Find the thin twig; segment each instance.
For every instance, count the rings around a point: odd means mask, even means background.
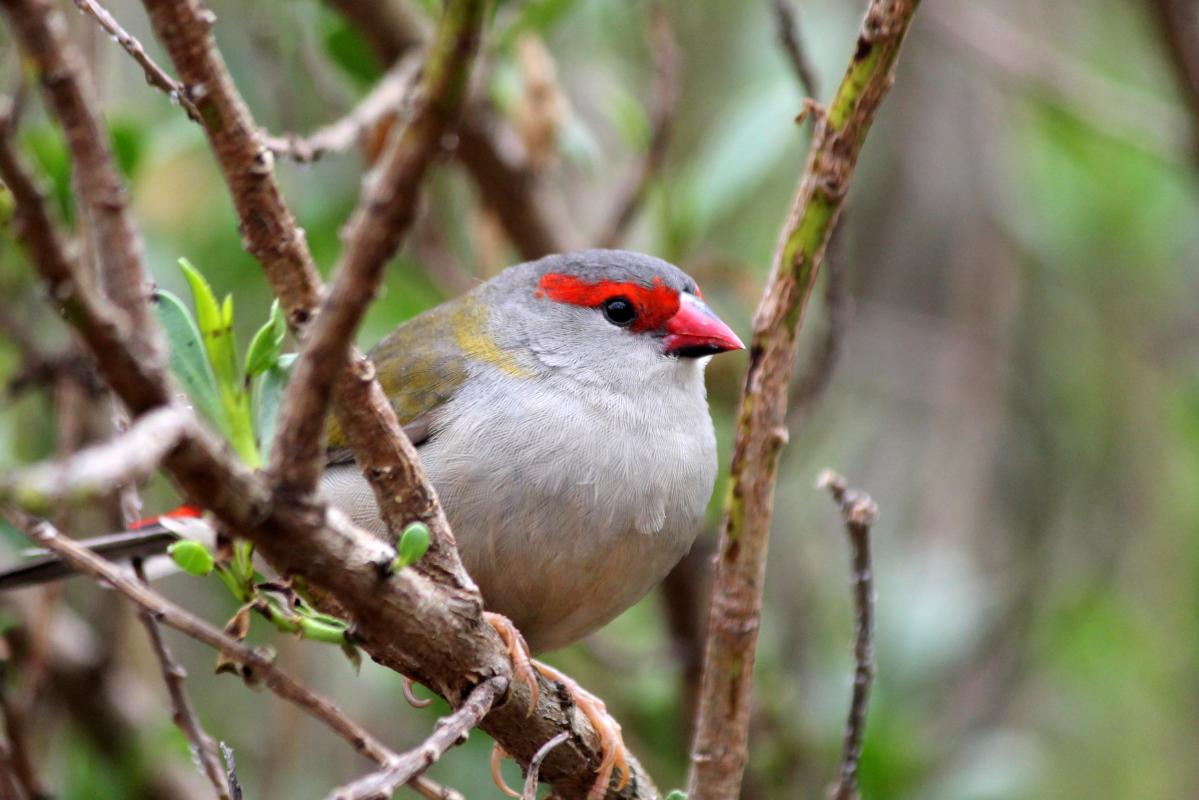
[[[289,158],[300,163],[314,162],[326,154],[344,152],[361,143],[369,130],[387,115],[400,113],[402,104],[415,82],[420,64],[418,59],[408,58],[395,63],[371,90],[348,114],[305,137],[288,134],[265,137],[266,146],[277,156]]]
[[[771,0],[779,42],[806,96],[814,98],[818,97],[819,87],[815,71],[812,65],[802,39],[797,10],[790,0]]]
[[[619,246],[643,202],[653,180],[663,164],[673,129],[679,94],[679,53],[664,5],[660,0],[652,5],[650,24],[649,48],[653,58],[653,84],[651,92],[651,133],[646,152],[618,195],[610,221],[598,240],[601,247],[612,248]]]
[[[240,663],[246,676],[264,685],[280,697],[293,703],[347,741],[363,756],[381,765],[390,765],[398,756],[342,712],[333,702],[313,691],[276,667],[269,653],[246,645],[168,600],[150,587],[129,578],[115,565],[90,552],[87,548],[63,535],[47,523],[15,509],[0,506],[0,515],[38,544],[58,555],[75,570],[107,583],[150,615],[153,619],[218,650]]]
[[[166,359],[150,306],[147,276],[143,262],[143,246],[128,208],[125,189],[108,144],[108,135],[88,92],[82,56],[65,34],[66,26],[61,13],[49,0],[0,0],[0,5],[15,39],[28,58],[36,65],[47,106],[62,125],[71,157],[81,206],[94,227],[101,279],[107,296],[124,314],[133,335],[128,344],[140,360],[156,364]]]
[[[173,709],[172,719],[186,737],[201,768],[221,800],[231,800],[232,794],[215,740],[205,732],[188,695],[185,684],[186,671],[174,658],[166,644],[153,614],[148,609],[142,609],[138,615],[147,632],[153,651],[159,663]],[[146,583],[145,574],[140,560],[134,560],[135,575],[142,583]]]
[[[844,478],[830,470],[822,473],[817,483],[817,488],[827,488],[841,510],[851,550],[851,574],[855,610],[854,675],[852,695],[844,739],[838,779],[829,794],[830,800],[858,800],[857,781],[870,691],[875,674],[873,639],[874,625],[874,594],[870,542],[870,527],[876,521],[878,513],[877,504],[865,493],[848,488]]]
[[[545,743],[536,753],[529,764],[526,773],[526,777],[522,793],[522,800],[536,800],[539,777],[540,765],[553,749],[565,742],[569,735],[567,732],[563,731]]]
[[[194,419],[189,411],[177,406],[166,406],[151,411],[134,421],[128,429],[108,441],[72,454],[63,459],[38,465],[0,478],[0,500],[14,500],[29,510],[41,512],[53,507],[63,500],[78,502],[110,495],[116,486],[135,485],[149,477],[160,465],[165,456],[194,430]]]
[[[749,367],[744,386],[731,469],[731,480],[716,561],[702,686],[688,778],[688,796],[693,800],[727,800],[738,797],[747,756],[753,665],[762,608],[762,592],[779,454],[788,437],[784,426],[788,387],[795,365],[799,328],[834,226],[841,211],[865,136],[890,85],[900,49],[919,0],[873,0],[869,7],[849,67],[827,112],[817,115],[814,135],[797,195],[778,242],[770,276],[754,318]]]
[[[7,773],[11,779],[16,797],[24,797],[30,800],[45,800],[51,796],[44,790],[35,770],[29,740],[28,717],[26,709],[11,701],[8,692],[8,669],[12,655],[6,640],[0,638],[0,714],[3,718],[3,725],[7,748],[6,764],[0,765],[0,773]]]
[[[93,18],[142,68],[147,83],[163,91],[172,101],[182,106],[192,121],[201,122],[199,113],[181,83],[177,81],[148,56],[140,41],[127,32],[107,9],[94,0],[74,0],[75,5],[84,14]]]
[[[496,677],[484,681],[469,694],[461,706],[450,715],[438,720],[433,732],[421,745],[400,755],[382,769],[335,790],[327,796],[327,800],[365,800],[378,797],[389,797],[400,786],[408,782],[432,765],[450,748],[465,742],[469,732],[475,728],[499,698],[503,696],[507,688],[507,679]]]
[[[229,787],[232,800],[242,800],[242,790],[237,775],[237,770],[233,750],[223,740],[219,745],[220,750],[225,772],[225,776]]]

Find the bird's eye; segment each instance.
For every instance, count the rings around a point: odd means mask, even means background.
[[[623,297],[614,297],[605,301],[603,305],[603,313],[606,319],[611,323],[618,326],[627,326],[635,320],[637,315],[636,309],[630,301]]]

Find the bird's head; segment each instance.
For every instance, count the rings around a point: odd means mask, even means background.
[[[695,281],[680,269],[662,260],[633,252],[609,250],[589,250],[548,257],[509,269],[484,287],[491,314],[491,332],[501,347],[526,348],[539,365],[566,372],[590,382],[609,381],[620,375],[702,370],[708,356],[745,347],[737,336],[706,304]]]

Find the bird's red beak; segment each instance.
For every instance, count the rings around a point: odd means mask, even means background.
[[[679,310],[665,323],[666,334],[664,341],[666,354],[682,357],[700,357],[728,351],[744,349],[744,345],[736,335],[700,298],[688,293],[681,293]]]

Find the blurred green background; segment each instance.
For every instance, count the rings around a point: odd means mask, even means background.
[[[1133,0],[924,2],[900,61],[896,83],[868,139],[832,260],[844,276],[848,313],[833,382],[809,413],[797,415],[779,479],[745,798],[820,797],[834,774],[850,689],[852,624],[847,546],[834,506],[812,486],[820,469],[833,466],[876,499],[882,511],[875,533],[878,675],[861,770],[865,798],[1178,798],[1199,796],[1199,217],[1195,131],[1154,16]],[[625,244],[675,261],[697,278],[711,304],[744,337],[803,163],[809,129],[793,124],[804,95],[778,43],[770,2],[673,1],[664,4],[680,54],[680,98],[668,155]],[[34,590],[0,600],[18,666],[5,677],[5,694],[29,714],[39,772],[58,798],[209,797],[168,712],[163,687],[142,632],[119,598],[76,580],[61,595]],[[550,145],[534,149],[564,243],[592,245],[648,142],[653,64],[646,3],[597,0],[505,1],[490,24],[479,90],[517,132],[529,84],[547,74],[519,55],[549,53],[563,105]],[[267,315],[270,295],[257,264],[242,250],[230,200],[202,135],[93,24],[62,3],[88,59],[158,282],[187,296],[175,259],[185,255],[236,300],[242,345]],[[309,131],[349,110],[382,69],[368,45],[336,11],[313,0],[213,0],[217,40],[258,122],[272,132]],[[694,591],[715,538],[713,522],[671,588],[675,616],[657,592],[592,639],[549,658],[607,701],[634,751],[663,789],[682,784],[688,750],[686,684],[696,656],[685,622],[703,613]],[[315,798],[369,768],[343,743],[273,696],[212,673],[213,654],[169,632],[208,732],[233,747],[247,798]],[[360,336],[367,346],[400,321],[520,259],[459,163],[448,156],[427,185],[422,214]],[[358,674],[334,648],[283,639],[256,621],[253,638],[276,646],[283,666],[311,681],[397,750],[418,742],[445,708],[409,709],[398,676],[367,663]],[[109,425],[104,404],[68,380],[46,389],[16,381],[0,405],[0,466],[6,469],[45,458]],[[280,160],[276,169],[322,270],[332,267],[364,165],[359,152],[303,166]],[[68,341],[6,229],[0,239],[0,384],[29,375],[18,339],[52,355]],[[802,0],[800,33],[827,101],[849,59],[864,3]],[[68,164],[60,134],[33,102],[20,136],[66,218],[73,216]],[[499,797],[487,773],[488,738],[478,733],[429,773],[472,797]],[[709,388],[726,464],[743,356],[714,359]],[[168,594],[221,623],[235,608],[218,581],[176,576],[161,583]],[[120,0],[110,8],[162,64],[139,3]],[[96,534],[107,525],[104,513],[76,508],[58,518],[75,535]],[[804,328],[806,364],[830,316],[819,289]],[[0,81],[11,86],[19,66],[9,38],[0,31]],[[148,512],[169,507],[174,495],[160,478],[141,493]]]

